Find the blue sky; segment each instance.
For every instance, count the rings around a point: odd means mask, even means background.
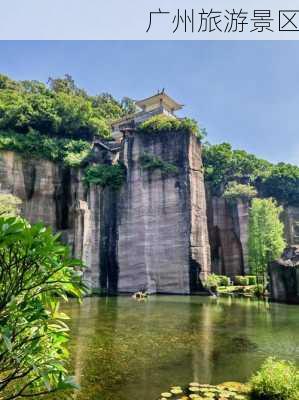
[[[210,143],[230,142],[234,148],[241,148],[274,162],[283,161],[299,164],[299,42],[262,41],[220,41],[174,42],[118,41],[72,41],[67,42],[27,41],[11,42],[0,41],[0,72],[8,75],[15,79],[34,79],[46,81],[49,76],[60,76],[66,73],[71,74],[79,86],[94,94],[104,92],[109,92],[120,99],[124,96],[140,99],[151,95],[159,89],[165,88],[168,93],[186,106],[180,114],[196,118],[207,130]]]

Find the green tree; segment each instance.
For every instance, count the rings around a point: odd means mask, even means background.
[[[271,174],[263,179],[261,186],[261,190],[263,195],[268,197],[268,196],[276,198],[279,201],[290,205],[299,206],[299,167],[291,164],[279,163],[272,170]]]
[[[252,273],[258,277],[262,277],[264,284],[268,263],[281,256],[285,246],[284,233],[284,227],[279,217],[282,211],[282,207],[278,206],[275,200],[271,199],[253,199],[249,214],[249,237],[248,241],[249,263]]]
[[[35,81],[24,81],[16,82],[4,75],[0,75],[0,130],[9,131],[25,134],[33,130],[47,136],[91,140],[96,135],[106,138],[111,136],[110,127],[110,122],[130,111],[132,107],[131,102],[125,102],[123,106],[109,94],[105,93],[100,95],[90,96],[82,89],[78,88],[70,74],[60,78],[49,78],[48,85]]]
[[[224,192],[224,197],[229,200],[234,200],[238,199],[249,200],[257,196],[257,192],[255,188],[253,186],[249,185],[240,184],[236,182],[232,181],[227,186]]]
[[[42,224],[31,225],[19,217],[0,217],[0,396],[1,400],[11,400],[21,397],[32,397],[74,387],[72,379],[68,376],[65,364],[68,358],[66,346],[68,339],[68,328],[64,321],[68,317],[59,311],[60,299],[67,300],[68,295],[81,297],[84,289],[81,277],[81,261],[70,259],[68,248],[60,243],[58,235],[53,235],[50,229],[46,229]]]
[[[205,172],[205,179],[209,184],[214,194],[221,194],[225,186],[231,181],[245,181],[250,184],[255,184],[257,179],[261,179],[271,173],[272,164],[253,155],[242,150],[233,150],[229,142],[216,145],[205,144],[203,152],[203,161]]]

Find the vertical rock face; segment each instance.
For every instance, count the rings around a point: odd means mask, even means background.
[[[82,181],[82,173],[45,160],[28,160],[12,152],[2,152],[0,160],[0,191],[14,194],[22,200],[22,215],[33,223],[41,220],[56,231],[60,231],[64,241],[70,245],[74,256],[81,258],[86,265],[85,280],[91,288],[112,292],[133,292],[144,287],[151,292],[170,293],[189,293],[200,288],[201,282],[199,277],[204,278],[210,271],[210,251],[207,227],[206,203],[199,143],[195,137],[186,133],[170,133],[158,135],[143,135],[137,134],[127,137],[120,155],[127,168],[127,179],[120,192],[116,192],[108,187],[91,186],[87,188]],[[146,153],[174,166],[174,170],[166,172],[160,168],[149,170],[142,168],[140,158]]]
[[[215,197],[208,194],[208,223],[211,248],[212,266],[212,272],[230,276],[241,275],[248,272],[247,256],[248,218],[248,203],[239,200],[234,203],[231,203],[221,197]]]
[[[299,304],[299,246],[293,246],[288,248],[287,248],[282,256],[279,260],[272,262],[269,266],[270,286],[271,298],[276,301],[297,304]]]
[[[206,275],[210,270],[209,251],[205,204],[205,194],[200,156],[200,145],[193,136],[182,133],[170,133],[161,135],[149,134],[140,134],[128,137],[125,142],[123,160],[127,168],[127,181],[122,190],[119,201],[118,222],[118,264],[119,270],[118,291],[123,292],[130,292],[145,288],[151,292],[166,293],[187,293],[198,286],[198,274]],[[151,170],[142,168],[141,157],[145,154],[157,157],[164,162],[171,163],[177,167],[177,173],[165,173],[159,168]],[[197,151],[197,162],[194,158]]]
[[[22,208],[22,213],[26,218],[32,222],[42,221],[51,227],[63,229],[67,223],[68,216],[68,212],[65,208],[65,203],[68,199],[62,198],[62,194],[68,191],[68,187],[63,187],[63,171],[59,166],[44,160],[27,160],[20,157],[15,152],[2,152],[0,159],[0,191],[14,194],[23,201]]]
[[[291,245],[299,245],[299,208],[297,207],[287,206],[289,207],[285,207],[283,214],[283,219],[285,227],[285,231],[287,242]]]

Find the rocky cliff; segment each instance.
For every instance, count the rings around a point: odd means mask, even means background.
[[[121,192],[118,213],[118,244],[117,248],[119,268],[119,291],[125,291],[136,290],[146,286],[150,292],[171,293],[187,293],[199,287],[198,272],[203,279],[210,271],[210,252],[207,225],[205,191],[200,153],[200,146],[195,136],[182,133],[170,133],[162,135],[148,134],[130,135],[124,143],[123,160],[127,168],[127,180]],[[150,170],[143,169],[140,160],[143,154],[153,155],[158,158],[177,167],[177,173],[165,174],[159,169]]]
[[[273,262],[269,264],[270,288],[271,296],[272,300],[276,301],[289,303],[294,304],[299,304],[299,246],[291,246],[286,249],[284,253],[280,259]]]
[[[211,196],[209,193],[209,188],[207,188],[208,196],[208,222],[210,241],[211,251],[212,271],[215,273],[232,277],[236,275],[242,275],[249,272],[247,256],[248,218],[249,207],[248,202],[241,200],[230,202],[222,197]]]
[[[168,293],[188,293],[201,287],[201,281],[210,271],[210,251],[207,224],[206,201],[200,152],[202,147],[193,135],[180,132],[157,135],[129,135],[124,141],[119,154],[127,169],[126,181],[120,191],[115,191],[108,187],[104,188],[92,185],[87,188],[82,181],[82,172],[43,160],[23,158],[12,152],[2,152],[0,160],[0,191],[14,194],[23,200],[22,213],[31,223],[40,220],[62,234],[63,240],[70,245],[74,256],[82,258],[86,265],[85,278],[91,288],[112,292],[133,292],[144,287],[151,292]],[[140,160],[145,153],[157,157],[162,161],[175,166],[175,172],[166,173],[160,169],[147,170],[142,167]]]
[[[126,166],[126,179],[120,191],[93,185],[87,187],[82,180],[82,171],[68,168],[45,160],[23,158],[14,152],[4,151],[0,153],[0,192],[12,193],[22,199],[22,214],[31,222],[42,221],[61,233],[64,241],[70,245],[73,255],[83,259],[86,265],[85,278],[91,289],[112,292],[132,292],[145,288],[152,292],[167,293],[188,293],[201,289],[201,282],[210,271],[232,277],[248,272],[247,251],[248,203],[240,200],[231,203],[221,197],[211,196],[209,189],[204,186],[201,158],[201,145],[193,135],[181,132],[161,134],[128,134],[117,155]],[[285,207],[283,217],[287,240],[290,245],[299,244],[299,208]],[[167,173],[160,168],[144,168],[141,161],[144,154],[157,158],[163,163],[174,166],[175,170]],[[117,153],[105,154],[108,150],[97,145],[94,161],[109,162],[115,159]]]
[[[236,275],[242,275],[250,272],[248,262],[247,246],[249,214],[249,202],[244,200],[229,201],[221,197],[211,196],[209,188],[207,186],[207,197],[208,223],[211,253],[211,268],[214,273],[226,275],[232,277]],[[285,227],[285,236],[286,240],[289,245],[299,245],[299,208],[295,207],[285,206],[281,217]]]

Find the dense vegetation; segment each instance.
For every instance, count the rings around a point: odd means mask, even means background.
[[[86,168],[85,173],[84,181],[88,184],[100,185],[102,188],[109,187],[115,190],[119,189],[124,181],[125,177],[126,170],[122,162],[114,165],[108,165],[104,164],[92,165]]]
[[[92,147],[91,143],[85,140],[78,140],[72,139],[51,137],[43,135],[36,131],[31,131],[25,135],[20,133],[12,132],[0,132],[0,149],[15,151],[28,157],[44,158],[54,162],[62,162],[66,165],[74,167],[80,166],[89,155]]]
[[[233,200],[240,199],[249,200],[257,196],[257,192],[255,188],[252,186],[248,184],[241,184],[234,181],[228,183],[226,188],[224,192],[224,197],[229,200]]]
[[[137,130],[140,133],[152,133],[175,132],[185,132],[183,131],[191,132],[200,139],[204,138],[204,133],[200,130],[197,123],[193,120],[188,118],[180,119],[175,118],[170,116],[162,115],[158,115],[150,118],[141,124],[140,125]]]
[[[13,131],[24,134],[34,130],[51,137],[82,139],[91,140],[95,134],[104,137],[110,137],[110,132],[109,121],[125,114],[128,111],[109,94],[104,94],[93,96],[88,95],[83,89],[79,89],[75,84],[72,78],[68,74],[63,78],[55,79],[49,78],[48,85],[35,81],[22,81],[18,82],[10,79],[4,75],[0,75],[0,130],[5,131]]]
[[[35,157],[48,159],[55,162],[60,161],[70,166],[79,166],[89,154],[91,149],[91,142],[94,137],[111,138],[110,122],[114,119],[134,111],[134,103],[128,98],[124,98],[120,104],[109,94],[105,93],[94,96],[88,95],[84,90],[77,87],[71,77],[67,75],[63,78],[54,79],[50,78],[47,85],[36,81],[15,81],[4,75],[0,75],[0,149],[12,150]]]
[[[285,247],[284,232],[284,226],[280,219],[280,215],[282,211],[282,207],[278,206],[275,200],[271,199],[261,199],[255,198],[252,202],[249,212],[249,228],[248,243],[249,263],[252,273],[258,277],[263,277],[266,275],[268,266],[270,262],[280,257]]]
[[[203,161],[205,169],[205,178],[214,194],[222,194],[227,188],[230,182],[236,182],[242,184],[249,184],[255,187],[262,197],[273,197],[282,203],[299,206],[299,167],[291,164],[281,163],[274,165],[268,162],[242,150],[233,150],[230,144],[224,143],[217,145],[213,145],[205,144],[203,154]]]
[[[268,358],[264,363],[258,372],[254,375],[250,381],[251,391],[253,399],[262,400],[298,400],[299,396],[299,372],[294,363],[281,360],[276,360],[272,358]]]
[[[31,397],[74,387],[73,380],[67,375],[66,364],[68,357],[66,346],[68,339],[68,328],[64,321],[68,317],[59,311],[59,305],[60,299],[66,300],[68,295],[81,297],[84,289],[81,279],[80,269],[81,261],[69,259],[69,249],[61,244],[58,239],[58,235],[53,235],[50,229],[46,229],[42,224],[31,225],[26,221],[18,217],[0,217],[0,368],[0,397],[4,400],[10,400],[23,397]]]

